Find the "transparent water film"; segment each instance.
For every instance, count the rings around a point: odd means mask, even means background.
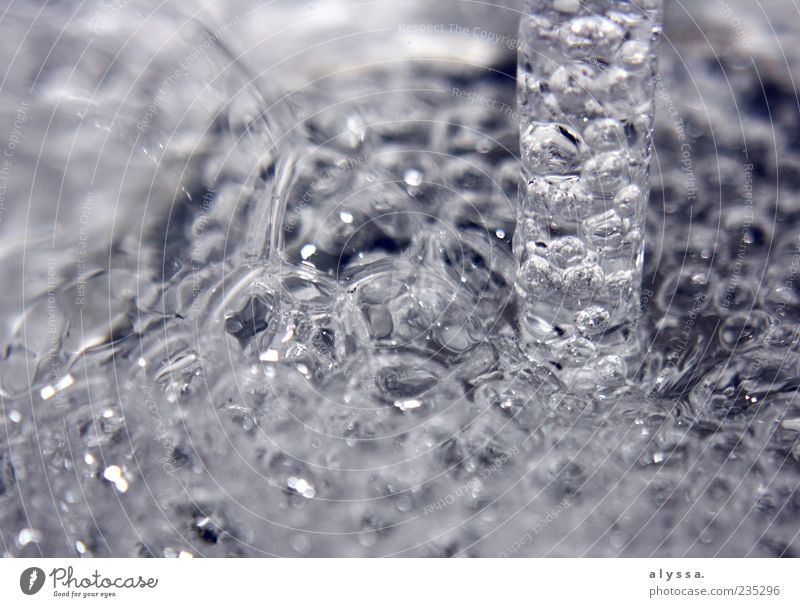
[[[619,387],[628,373],[626,368],[637,348],[637,302],[642,269],[644,208],[648,194],[650,148],[654,114],[654,81],[661,14],[660,1],[574,0],[529,0],[520,25],[517,92],[520,111],[520,142],[523,175],[514,248],[520,263],[516,285],[521,298],[520,315],[521,334],[531,358],[555,365],[574,388]]]
[[[729,0],[749,35],[721,26],[717,2],[665,3],[666,40],[661,49],[648,228],[648,254],[639,304],[649,351],[645,368],[629,383],[636,292],[649,118],[651,66],[649,18],[619,2],[612,9],[559,2],[531,8],[523,106],[537,144],[526,147],[526,184],[531,183],[518,247],[528,316],[521,341],[514,287],[519,265],[512,249],[520,170],[514,72],[519,12],[465,2],[321,3],[302,0],[218,2],[195,20],[176,15],[186,4],[96,1],[87,3],[13,2],[0,26],[8,63],[0,114],[0,271],[6,287],[0,310],[0,554],[13,557],[464,556],[762,557],[800,555],[800,365],[800,164],[795,84],[800,80],[799,22],[792,26],[790,4]],[[786,31],[754,17],[763,7]]]

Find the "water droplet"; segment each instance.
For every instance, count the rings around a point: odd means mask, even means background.
[[[394,401],[394,406],[401,411],[406,411],[416,409],[422,406],[422,401],[415,399],[410,399],[406,400]]]
[[[259,354],[259,359],[263,362],[278,362],[280,358],[279,351],[274,349],[269,349]]]
[[[408,185],[414,187],[421,186],[423,179],[423,174],[419,170],[415,169],[407,169],[404,174],[404,182]]]
[[[17,540],[18,544],[23,547],[31,543],[38,543],[41,539],[41,534],[38,530],[31,528],[24,528],[18,533]]]
[[[46,386],[40,390],[40,395],[43,400],[48,400],[54,396],[62,392],[74,384],[75,381],[72,375],[68,373],[68,374],[58,379],[54,384]]]
[[[287,480],[287,486],[303,497],[309,499],[313,498],[316,494],[315,487],[305,479],[293,476],[290,476]]]
[[[128,490],[129,485],[123,474],[122,470],[118,465],[113,465],[106,468],[103,473],[103,478],[105,479],[114,485],[117,491],[124,493]]]
[[[305,244],[300,251],[301,256],[304,261],[308,259],[315,254],[317,250],[315,244]]]

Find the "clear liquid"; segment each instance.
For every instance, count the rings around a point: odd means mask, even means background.
[[[521,189],[515,247],[520,266],[516,288],[524,302],[520,314],[521,333],[534,360],[557,366],[561,377],[573,388],[612,390],[621,386],[628,375],[627,365],[639,351],[638,310],[643,261],[645,204],[648,198],[655,87],[656,45],[661,29],[659,3],[536,1],[528,2],[520,26],[517,80],[523,185]]]
[[[18,134],[1,218],[4,289],[0,378],[0,544],[4,556],[101,556],[556,555],[769,556],[798,554],[798,297],[785,283],[795,271],[800,221],[789,191],[777,197],[773,146],[780,145],[780,170],[791,169],[791,139],[773,142],[763,128],[768,109],[752,100],[759,81],[748,51],[731,35],[726,72],[707,70],[718,55],[697,46],[719,10],[715,3],[694,3],[699,27],[673,11],[672,33],[679,50],[663,55],[664,90],[657,94],[656,148],[641,310],[646,343],[641,378],[618,393],[571,394],[552,366],[531,361],[517,334],[516,261],[512,250],[519,172],[514,104],[514,49],[489,44],[474,52],[474,37],[447,32],[410,44],[398,24],[418,23],[422,15],[397,16],[381,2],[371,15],[362,3],[338,20],[322,13],[315,27],[303,20],[314,12],[292,0],[288,18],[248,5],[214,18],[232,47],[249,48],[280,30],[259,60],[234,52],[236,71],[228,72],[228,53],[192,53],[205,34],[190,35],[176,47],[162,45],[177,30],[173,22],[141,28],[139,50],[163,52],[154,73],[140,71],[149,55],[121,56],[96,92],[98,80],[127,37],[112,29],[85,52],[87,18],[73,20],[31,4],[31,17],[60,44],[32,93],[29,80],[51,49],[33,35],[8,76],[19,101],[4,87],[1,149]],[[769,106],[779,133],[795,133],[792,80],[786,74]],[[679,112],[692,144],[697,200],[688,200],[678,129],[667,104]],[[211,78],[177,79],[160,89],[182,60],[192,56],[193,73],[215,65],[232,79],[200,95]],[[323,35],[330,22],[378,32],[343,47],[340,28]],[[747,204],[744,165],[753,163],[761,191]],[[152,105],[150,127],[139,141],[114,127],[136,126]],[[252,81],[270,110],[262,121],[247,102]],[[514,35],[515,24],[491,26],[485,15],[469,26]],[[274,65],[280,50],[298,58],[283,71]],[[291,112],[272,104],[291,91]],[[304,23],[305,28],[283,31],[277,24]],[[340,71],[354,57],[368,65]],[[119,17],[136,30],[134,12]],[[489,65],[464,66],[465,55]],[[408,60],[415,48],[429,59]],[[744,138],[753,156],[741,157]]]

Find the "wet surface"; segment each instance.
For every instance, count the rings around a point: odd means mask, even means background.
[[[571,395],[552,366],[531,361],[519,344],[512,244],[519,170],[513,47],[516,24],[501,8],[470,23],[468,13],[382,12],[379,35],[356,40],[358,56],[333,34],[372,27],[371,12],[355,27],[352,12],[306,24],[288,6],[201,14],[204,28],[174,13],[151,17],[145,34],[134,35],[141,6],[109,4],[100,22],[65,7],[15,9],[0,22],[5,44],[28,51],[9,65],[3,91],[0,143],[5,145],[2,233],[3,276],[0,378],[0,537],[4,554],[19,556],[427,555],[434,556],[604,555],[787,556],[798,555],[800,427],[798,352],[800,227],[795,46],[797,15],[777,3],[766,20],[757,8],[729,2],[745,28],[735,28],[721,11],[686,10],[668,2],[656,99],[656,129],[639,325],[646,349],[632,384],[612,394]],[[444,31],[455,14],[470,32],[406,31],[410,25],[441,24]],[[556,355],[562,365],[580,364],[580,347]],[[286,23],[285,48],[263,34]]]

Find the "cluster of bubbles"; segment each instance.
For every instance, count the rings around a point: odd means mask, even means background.
[[[638,343],[637,312],[642,266],[644,210],[649,190],[649,171],[656,68],[656,45],[660,32],[660,2],[568,2],[540,0],[528,2],[520,26],[520,43],[517,80],[520,115],[520,144],[523,178],[515,246],[520,263],[517,289],[526,302],[521,319],[532,357],[558,366],[564,380],[577,389],[613,390],[623,385],[627,374],[625,358],[636,353]]]
[[[532,289],[516,293],[517,265],[513,249],[519,184],[518,125],[502,108],[513,106],[515,56],[487,68],[465,68],[462,61],[397,61],[329,75],[295,91],[284,110],[273,104],[266,120],[245,103],[219,106],[209,129],[204,115],[182,123],[179,138],[165,138],[143,228],[127,214],[122,232],[104,230],[116,217],[101,201],[116,171],[98,171],[83,270],[64,234],[79,234],[84,204],[62,205],[55,242],[47,224],[28,226],[28,249],[4,248],[2,272],[10,285],[24,269],[25,289],[5,292],[0,351],[0,551],[12,556],[283,556],[798,555],[800,408],[797,404],[800,240],[796,123],[790,79],[759,53],[772,93],[767,107],[750,55],[732,34],[717,41],[728,50],[719,62],[697,28],[710,28],[711,12],[685,16],[673,5],[662,63],[663,89],[657,89],[654,178],[642,290],[635,307],[648,346],[636,382],[620,383],[626,371],[616,358],[596,369],[599,338],[619,322],[612,302],[634,293],[639,266],[627,267],[626,231],[615,226],[641,212],[641,182],[611,178],[614,161],[601,164],[614,190],[606,207],[569,224],[569,214],[551,215],[565,231],[540,239],[520,270]],[[559,167],[574,166],[576,140],[582,174],[539,174],[562,205],[602,204],[594,174],[584,167],[619,135],[613,113],[562,131],[538,124],[539,149],[557,152]],[[566,292],[570,333],[547,345],[546,361],[531,356],[529,329],[516,321],[535,293]],[[44,69],[28,115],[54,115],[54,133],[75,138],[73,105],[59,110],[53,74]],[[580,21],[554,34],[558,40],[585,35],[617,58],[627,22],[588,22]],[[561,372],[586,366],[607,390],[571,391]],[[68,177],[92,174],[83,164],[98,142],[79,131]],[[128,201],[152,181],[153,163],[130,164]],[[160,126],[173,114],[163,104],[151,113],[147,153],[158,149]],[[174,67],[144,78],[138,91],[156,91]],[[89,109],[83,129],[115,132]],[[36,142],[35,131],[49,122],[28,119],[21,142]],[[87,54],[85,77],[113,53]],[[691,143],[691,201],[682,145]],[[71,102],[91,97],[92,89],[68,89]],[[558,0],[546,5],[563,13],[578,2]],[[625,125],[626,138],[646,133]]]

